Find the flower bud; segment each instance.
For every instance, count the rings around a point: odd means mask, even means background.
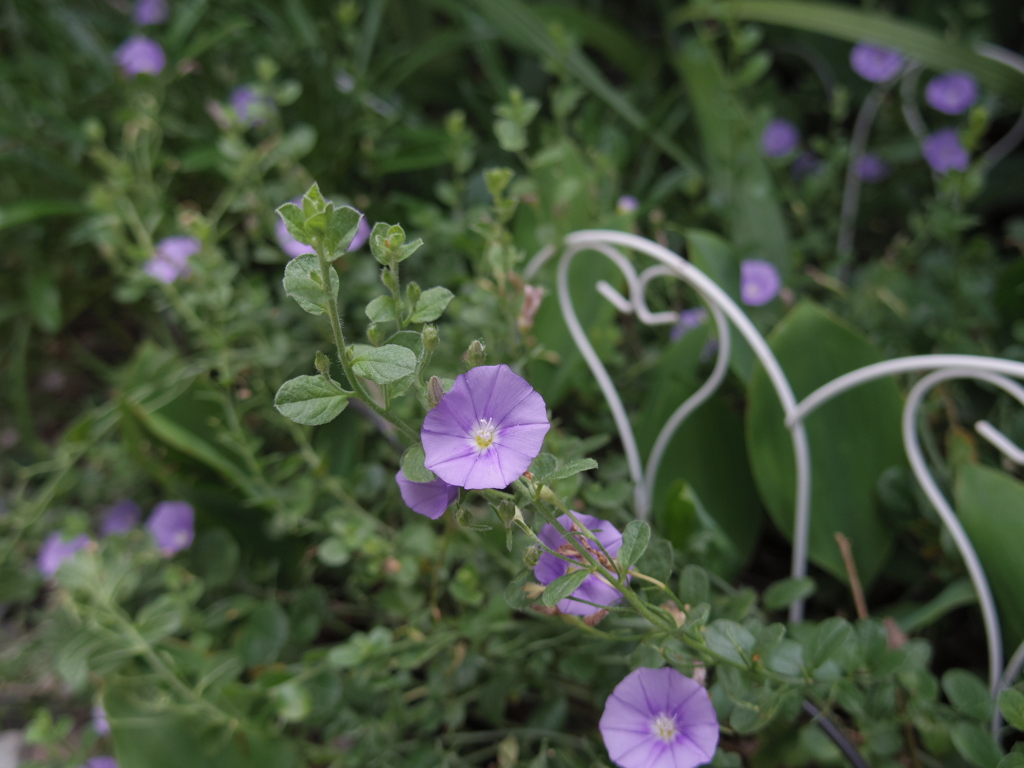
[[[526,566],[531,569],[535,567],[539,561],[542,553],[541,548],[535,544],[528,547],[523,554],[523,561]]]
[[[407,286],[406,292],[408,304],[410,308],[414,308],[419,300],[422,293],[420,286],[414,282],[410,282]]]
[[[429,354],[435,351],[439,342],[439,335],[437,327],[433,325],[425,325],[421,334],[424,350]]]
[[[467,353],[467,357],[468,367],[471,369],[485,364],[486,360],[486,345],[480,340],[474,340],[469,346]]]
[[[460,504],[456,508],[456,520],[459,525],[463,527],[468,527],[473,525],[473,515],[470,510]]]
[[[314,362],[317,371],[323,375],[329,375],[331,365],[329,357],[320,351],[317,351]]]
[[[375,346],[380,346],[384,343],[386,336],[385,332],[375,323],[371,323],[367,330],[367,335],[371,343]]]
[[[392,251],[397,251],[405,243],[406,235],[402,227],[396,224],[391,226],[388,230],[385,242],[385,247]]]
[[[510,526],[515,517],[517,511],[514,503],[509,499],[503,499],[494,509],[498,517],[507,527]]]
[[[431,408],[435,407],[441,400],[445,393],[443,386],[440,380],[437,376],[432,376],[427,385],[427,400]]]

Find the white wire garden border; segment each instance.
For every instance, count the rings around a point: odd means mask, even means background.
[[[557,269],[557,299],[568,329],[608,402],[626,455],[629,472],[634,484],[634,505],[639,519],[648,517],[657,473],[671,438],[686,419],[717,390],[727,374],[731,350],[730,322],[750,345],[769,378],[784,411],[784,422],[790,433],[795,462],[795,501],[791,577],[800,578],[807,574],[812,472],[805,420],[816,409],[842,393],[879,378],[907,373],[926,373],[909,391],[902,413],[902,435],[907,458],[916,479],[951,536],[965,564],[978,598],[987,639],[990,690],[994,696],[1018,677],[1024,664],[1024,642],[1005,666],[998,613],[984,569],[962,525],[934,479],[921,451],[918,433],[918,411],[926,395],[939,383],[953,379],[972,379],[993,384],[1024,405],[1024,386],[1013,379],[1024,379],[1024,363],[985,356],[942,354],[903,357],[859,368],[830,381],[798,402],[783,370],[763,337],[735,301],[702,271],[666,247],[638,235],[610,230],[581,230],[565,237]],[[674,311],[651,312],[644,298],[648,284],[656,278],[674,277],[693,287],[708,307],[715,324],[719,344],[715,365],[705,383],[676,409],[660,431],[644,467],[628,415],[612,379],[596,353],[577,317],[569,288],[569,267],[575,256],[586,251],[595,251],[611,260],[624,276],[629,296],[623,296],[606,281],[597,281],[594,289],[619,310],[650,326],[676,324],[679,314]],[[1015,464],[1024,465],[1024,452],[990,423],[981,420],[975,424],[976,432]],[[524,270],[525,280],[531,280],[543,265],[559,252],[553,245],[537,253]],[[658,263],[639,272],[620,248],[651,257]],[[804,601],[800,600],[790,605],[790,621],[796,623],[803,619]],[[1001,722],[997,707],[992,722],[993,733],[998,731]]]

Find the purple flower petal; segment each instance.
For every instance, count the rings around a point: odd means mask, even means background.
[[[44,577],[51,578],[56,574],[62,564],[91,543],[88,536],[81,534],[65,542],[60,532],[52,532],[46,538],[40,548],[37,558],[37,568]]]
[[[167,284],[173,283],[179,278],[188,274],[187,262],[189,258],[201,250],[201,242],[196,238],[188,236],[171,236],[163,239],[156,243],[154,256],[143,266],[143,271],[161,282]]]
[[[677,321],[670,331],[669,336],[671,341],[677,341],[681,339],[690,331],[698,327],[706,321],[708,314],[706,309],[702,307],[694,307],[696,308],[687,309],[680,312]]]
[[[134,77],[140,74],[158,75],[166,65],[166,56],[160,44],[150,38],[140,35],[133,35],[114,51],[114,60],[125,76]]]
[[[877,83],[887,82],[900,73],[904,65],[904,58],[899,52],[879,46],[863,43],[855,45],[851,50],[850,55],[851,68],[859,75],[866,80]]]
[[[137,0],[133,9],[133,18],[136,24],[143,26],[155,25],[160,24],[166,21],[169,15],[169,9],[167,0]]]
[[[458,497],[458,488],[449,484],[438,478],[430,482],[424,483],[415,482],[408,479],[400,468],[395,478],[398,484],[403,501],[415,512],[435,520],[441,517],[447,509]]]
[[[796,125],[785,119],[777,118],[770,121],[763,130],[761,137],[762,153],[769,157],[783,157],[793,152],[798,146],[800,139],[800,133]]]
[[[259,126],[265,124],[269,116],[277,110],[273,101],[249,85],[243,85],[234,89],[229,97],[230,105],[241,125],[248,126]]]
[[[275,224],[275,237],[280,248],[291,258],[295,258],[301,255],[314,252],[313,247],[299,242],[290,234],[284,221],[279,216]],[[365,216],[362,216],[356,233],[346,252],[353,252],[361,248],[367,241],[371,232],[371,228]],[[293,198],[290,202],[301,205],[301,197]]]
[[[964,113],[978,100],[978,85],[976,80],[966,72],[952,72],[932,78],[927,85],[925,91],[925,100],[933,109],[948,115],[958,115]]]
[[[425,466],[449,484],[469,489],[504,488],[521,475],[540,451],[545,436],[550,427],[543,399],[523,378],[513,373],[507,365],[477,367],[457,377],[451,389],[426,416],[421,434],[426,457]]]
[[[100,524],[100,533],[104,536],[108,536],[126,532],[136,527],[141,519],[141,510],[138,504],[132,500],[124,499],[107,508]]]
[[[81,768],[118,768],[118,764],[115,758],[110,756],[97,756],[89,759]]]
[[[623,195],[618,198],[616,205],[617,212],[621,214],[632,213],[638,210],[639,206],[639,201],[635,196],[629,195]]]
[[[109,735],[111,730],[105,710],[102,704],[98,703],[92,707],[92,723],[94,731],[100,735]]]
[[[741,262],[740,275],[740,296],[743,303],[749,306],[763,306],[775,298],[779,292],[782,284],[781,277],[775,265],[768,261],[757,259],[748,259]]]
[[[557,604],[558,610],[565,614],[586,616],[600,610],[579,600],[584,600],[598,605],[609,606],[623,601],[622,593],[597,574],[592,574],[586,578],[570,597],[564,599]],[[615,557],[622,545],[622,534],[610,522],[585,514],[576,514],[578,521],[594,534],[610,556]],[[543,552],[534,568],[534,576],[540,584],[547,585],[568,572],[572,564],[547,552]],[[545,524],[538,534],[539,539],[552,550],[557,550],[568,542],[552,524]],[[567,530],[572,530],[573,520],[567,515],[561,515],[557,521]],[[592,542],[595,551],[601,551]],[[577,541],[588,541],[581,538]]]
[[[878,156],[867,152],[856,160],[854,170],[860,180],[869,183],[877,183],[887,178],[890,172],[889,166]]]
[[[944,175],[952,170],[964,171],[968,168],[970,161],[969,154],[960,141],[958,134],[954,129],[943,129],[926,137],[922,144],[922,152],[927,162],[936,173]]]
[[[795,159],[790,167],[790,174],[793,179],[799,181],[812,175],[818,173],[821,168],[822,164],[821,158],[811,152],[804,151]]]
[[[610,758],[622,768],[694,768],[712,761],[719,738],[719,728],[716,714],[707,692],[700,684],[668,666],[660,669],[637,668],[620,682],[609,697],[599,725]]]
[[[192,544],[195,535],[194,520],[194,507],[185,501],[164,501],[157,504],[146,523],[146,527],[165,557],[169,557],[187,548]]]

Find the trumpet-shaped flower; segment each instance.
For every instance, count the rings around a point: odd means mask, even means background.
[[[114,60],[125,76],[134,77],[140,74],[158,75],[166,65],[166,56],[162,47],[158,42],[142,35],[131,36],[114,51]]]
[[[396,479],[403,501],[415,512],[435,520],[441,517],[446,510],[458,497],[458,488],[438,478],[430,482],[422,483],[409,480],[401,469],[396,473]]]
[[[476,367],[457,377],[451,389],[425,417],[421,435],[426,458],[425,466],[448,484],[470,489],[504,488],[525,472],[533,459],[539,454],[545,436],[550,427],[543,398],[522,378],[505,365]]]
[[[851,68],[859,75],[866,80],[877,83],[887,82],[899,74],[904,65],[904,58],[899,52],[879,46],[863,43],[855,45],[851,50],[850,55]]]
[[[719,727],[716,713],[705,687],[671,667],[658,669],[640,668],[630,673],[617,685],[608,699],[599,725],[610,759],[622,768],[692,768],[712,761],[719,739]]]
[[[560,601],[556,606],[562,614],[586,616],[601,610],[588,603],[606,607],[623,601],[622,593],[598,574],[590,574],[570,596]],[[595,535],[610,556],[615,558],[622,544],[622,535],[610,522],[589,515],[576,514],[578,521]],[[539,584],[548,585],[576,566],[548,552],[543,552],[534,568],[534,575]],[[538,534],[539,539],[550,549],[572,558],[579,559],[576,547],[565,539],[552,524],[545,524]],[[573,536],[574,543],[590,547],[596,557],[604,554],[595,543],[581,535]],[[574,521],[567,515],[562,515],[557,520],[566,530],[573,531]]]
[[[62,564],[91,543],[89,537],[83,534],[76,536],[66,542],[60,532],[51,532],[44,541],[37,556],[37,568],[44,577],[51,578],[56,574]]]
[[[165,557],[170,557],[178,552],[188,548],[192,544],[195,535],[194,522],[194,507],[185,501],[164,501],[157,504],[146,523],[146,527]]]
[[[944,175],[952,170],[963,171],[967,170],[970,162],[969,154],[960,141],[958,134],[954,129],[943,129],[926,137],[922,144],[922,152],[927,162],[936,173]]]
[[[978,100],[978,85],[976,80],[966,72],[951,72],[931,78],[925,89],[925,100],[933,109],[948,115],[958,115],[964,113]]]
[[[768,261],[757,259],[748,259],[741,262],[740,273],[740,294],[742,302],[749,306],[763,306],[775,298],[779,292],[782,284],[781,277],[775,265]]]

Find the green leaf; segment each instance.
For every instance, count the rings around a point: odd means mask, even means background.
[[[358,231],[360,222],[363,217],[361,213],[348,206],[341,206],[333,209],[329,217],[327,228],[323,240],[323,247],[327,259],[332,262],[347,252],[348,248]]]
[[[1020,731],[1024,731],[1024,693],[1014,688],[1004,689],[1000,694],[998,703],[1000,711],[1008,724]]]
[[[891,614],[898,622],[902,630],[908,634],[919,632],[926,627],[930,626],[955,609],[977,603],[977,594],[969,578],[965,576],[956,579],[945,586],[940,593],[923,605],[915,605],[907,609],[897,606],[891,609]]]
[[[867,41],[895,49],[937,71],[966,70],[974,74],[983,85],[1015,100],[1018,104],[1024,100],[1024,77],[1012,67],[982,56],[944,34],[907,20],[897,19],[880,12],[853,8],[820,0],[727,0],[721,3],[688,5],[670,18],[677,23],[706,18],[711,16],[781,25],[835,37],[853,43]]]
[[[805,662],[808,670],[813,671],[832,658],[850,638],[853,628],[846,620],[839,617],[830,617],[819,624],[812,630],[804,643],[803,652]]]
[[[148,643],[153,644],[177,632],[183,625],[186,615],[186,607],[179,598],[165,594],[143,607],[136,617],[135,622],[137,630]]]
[[[554,607],[562,600],[566,598],[574,592],[592,572],[584,568],[577,568],[570,571],[549,584],[542,593],[541,602],[545,607]]]
[[[272,602],[264,602],[259,605],[248,618],[236,641],[236,650],[247,667],[270,664],[276,661],[288,638],[289,628],[288,616],[279,604]]]
[[[788,578],[775,582],[766,589],[763,596],[763,604],[769,610],[778,610],[787,607],[794,602],[808,598],[816,591],[816,585],[813,579],[809,577],[796,579]]]
[[[958,472],[954,486],[955,505],[961,521],[975,548],[983,566],[999,609],[1001,625],[1008,647],[1016,647],[1024,638],[1024,590],[1020,589],[1024,581],[1024,559],[1020,555],[1020,542],[1024,541],[1024,516],[1020,513],[1024,506],[1024,484],[998,470],[973,464],[963,464]]]
[[[57,216],[73,216],[86,213],[88,209],[82,202],[74,200],[48,199],[25,200],[7,205],[0,206],[0,230],[37,220]]]
[[[575,460],[554,468],[542,475],[536,477],[535,480],[538,484],[549,484],[558,480],[565,479],[576,475],[582,472],[592,470],[598,468],[598,464],[595,460],[588,458]]]
[[[275,705],[277,716],[281,721],[291,723],[304,721],[310,713],[312,708],[312,697],[308,689],[297,680],[289,680],[270,689],[269,694]]]
[[[217,527],[205,531],[197,537],[195,542],[189,549],[190,570],[201,578],[206,586],[211,587],[223,586],[230,582],[238,567],[240,556],[240,547],[232,535],[226,529]]]
[[[944,673],[941,679],[942,688],[950,702],[956,710],[965,716],[981,722],[991,721],[994,709],[994,703],[984,682],[974,674],[962,669],[951,669]]]
[[[356,373],[381,385],[392,383],[415,373],[417,358],[413,352],[405,347],[393,344],[389,344],[378,348],[362,348],[352,362],[353,367]]]
[[[705,642],[712,651],[721,657],[739,664],[748,665],[756,642],[755,636],[742,625],[735,621],[724,619],[719,619],[708,625],[704,635]]]
[[[330,283],[330,294],[326,291],[322,283],[319,260],[315,254],[304,254],[290,261],[285,268],[284,287],[287,294],[297,301],[301,308],[312,314],[319,315],[328,311],[328,302],[336,301],[340,287],[340,280],[335,269],[328,268]]]
[[[530,464],[529,471],[535,476],[535,480],[541,477],[545,477],[556,469],[558,462],[556,457],[549,453],[542,452],[535,457]]]
[[[905,463],[900,431],[902,400],[894,380],[884,379],[859,386],[816,410],[806,421],[813,473],[809,559],[845,583],[847,573],[833,534],[840,531],[850,539],[861,580],[868,586],[882,568],[892,544],[892,532],[878,509],[875,491],[879,475],[891,466]],[[827,311],[811,302],[802,302],[777,325],[768,340],[799,399],[841,374],[882,360],[882,355],[861,335]],[[747,444],[755,479],[774,523],[788,537],[792,537],[795,496],[795,476],[792,444],[775,391],[763,369],[758,365],[750,380],[747,415]]]
[[[1002,758],[996,768],[1024,768],[1024,753],[1018,752],[1011,752]]]
[[[403,455],[401,461],[401,467],[404,474],[410,481],[421,483],[428,483],[437,479],[435,474],[424,467],[425,455],[422,445],[418,443],[409,448]]]
[[[349,395],[341,391],[339,385],[328,381],[321,375],[303,375],[287,381],[279,388],[274,401],[275,408],[285,417],[297,423],[307,425],[321,425],[329,422],[339,415],[347,405]]]
[[[623,533],[622,544],[616,559],[624,571],[636,563],[646,550],[651,537],[650,525],[643,521],[633,520],[628,523]]]
[[[318,214],[322,213],[327,208],[327,202],[323,196],[319,189],[318,183],[314,182],[307,192],[303,195],[302,202],[302,210],[307,220]]]
[[[368,303],[365,310],[367,316],[372,322],[377,323],[393,322],[398,318],[398,314],[393,297],[389,296],[379,296]]]
[[[951,735],[954,746],[959,754],[969,763],[977,768],[996,768],[1003,756],[1003,752],[995,742],[988,730],[977,724],[961,722],[953,725]]]
[[[707,602],[710,597],[709,577],[707,571],[702,567],[690,564],[683,568],[679,578],[679,596],[684,605],[688,604],[692,606]]]
[[[422,293],[410,318],[411,322],[420,323],[431,322],[440,318],[450,302],[454,298],[454,294],[445,287],[432,287]]]
[[[305,216],[301,208],[295,203],[288,202],[277,208],[276,211],[285,224],[289,234],[299,242],[308,245],[310,244],[305,232]],[[312,246],[309,251],[313,251]]]

